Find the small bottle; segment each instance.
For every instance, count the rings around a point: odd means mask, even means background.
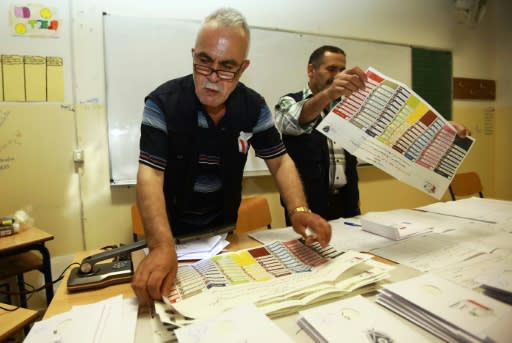
[[[30,215],[32,208],[31,206],[27,206],[15,212],[13,216],[17,223],[23,223],[29,226],[33,226],[34,224],[34,220]]]

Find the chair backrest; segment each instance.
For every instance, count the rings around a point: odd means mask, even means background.
[[[140,215],[140,213],[136,204],[133,204],[131,208],[132,225],[133,235],[133,240],[136,241],[140,238],[144,237],[144,228],[142,223],[142,219]]]
[[[264,227],[271,228],[271,223],[272,221],[270,209],[267,199],[263,196],[250,196],[252,197],[243,198],[238,211],[238,218],[235,230],[237,232],[244,232],[253,230]]]
[[[465,173],[459,173],[454,176],[449,187],[450,192],[452,200],[456,200],[456,197],[461,196],[468,196],[473,195],[478,193],[481,198],[483,198],[483,189],[480,178],[477,173],[473,172],[469,172]]]
[[[238,219],[236,225],[235,231],[240,232],[244,232],[253,230],[264,227],[271,228],[271,224],[272,220],[269,205],[267,199],[263,196],[253,196],[242,199],[238,213]],[[132,204],[131,210],[133,233],[133,238],[135,242],[140,238],[144,237],[144,230],[141,216],[136,204]]]

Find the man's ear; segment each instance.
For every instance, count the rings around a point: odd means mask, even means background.
[[[241,76],[243,72],[247,69],[250,64],[250,60],[244,60],[242,63],[242,64],[239,74]]]
[[[307,73],[308,77],[312,78],[311,77],[313,76],[315,69],[313,65],[314,64],[308,64],[307,69]]]

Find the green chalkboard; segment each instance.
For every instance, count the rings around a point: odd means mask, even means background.
[[[452,53],[448,51],[435,50],[419,48],[412,48],[412,55],[411,59],[412,67],[412,89],[424,99],[442,115],[450,121],[452,117]]]

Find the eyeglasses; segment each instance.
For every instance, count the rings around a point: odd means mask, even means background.
[[[211,68],[211,67],[199,64],[193,64],[195,72],[196,72],[201,75],[208,76],[215,72],[220,79],[225,80],[231,80],[235,78],[236,76],[240,71],[243,65],[241,65],[239,69],[235,71],[229,71]]]

